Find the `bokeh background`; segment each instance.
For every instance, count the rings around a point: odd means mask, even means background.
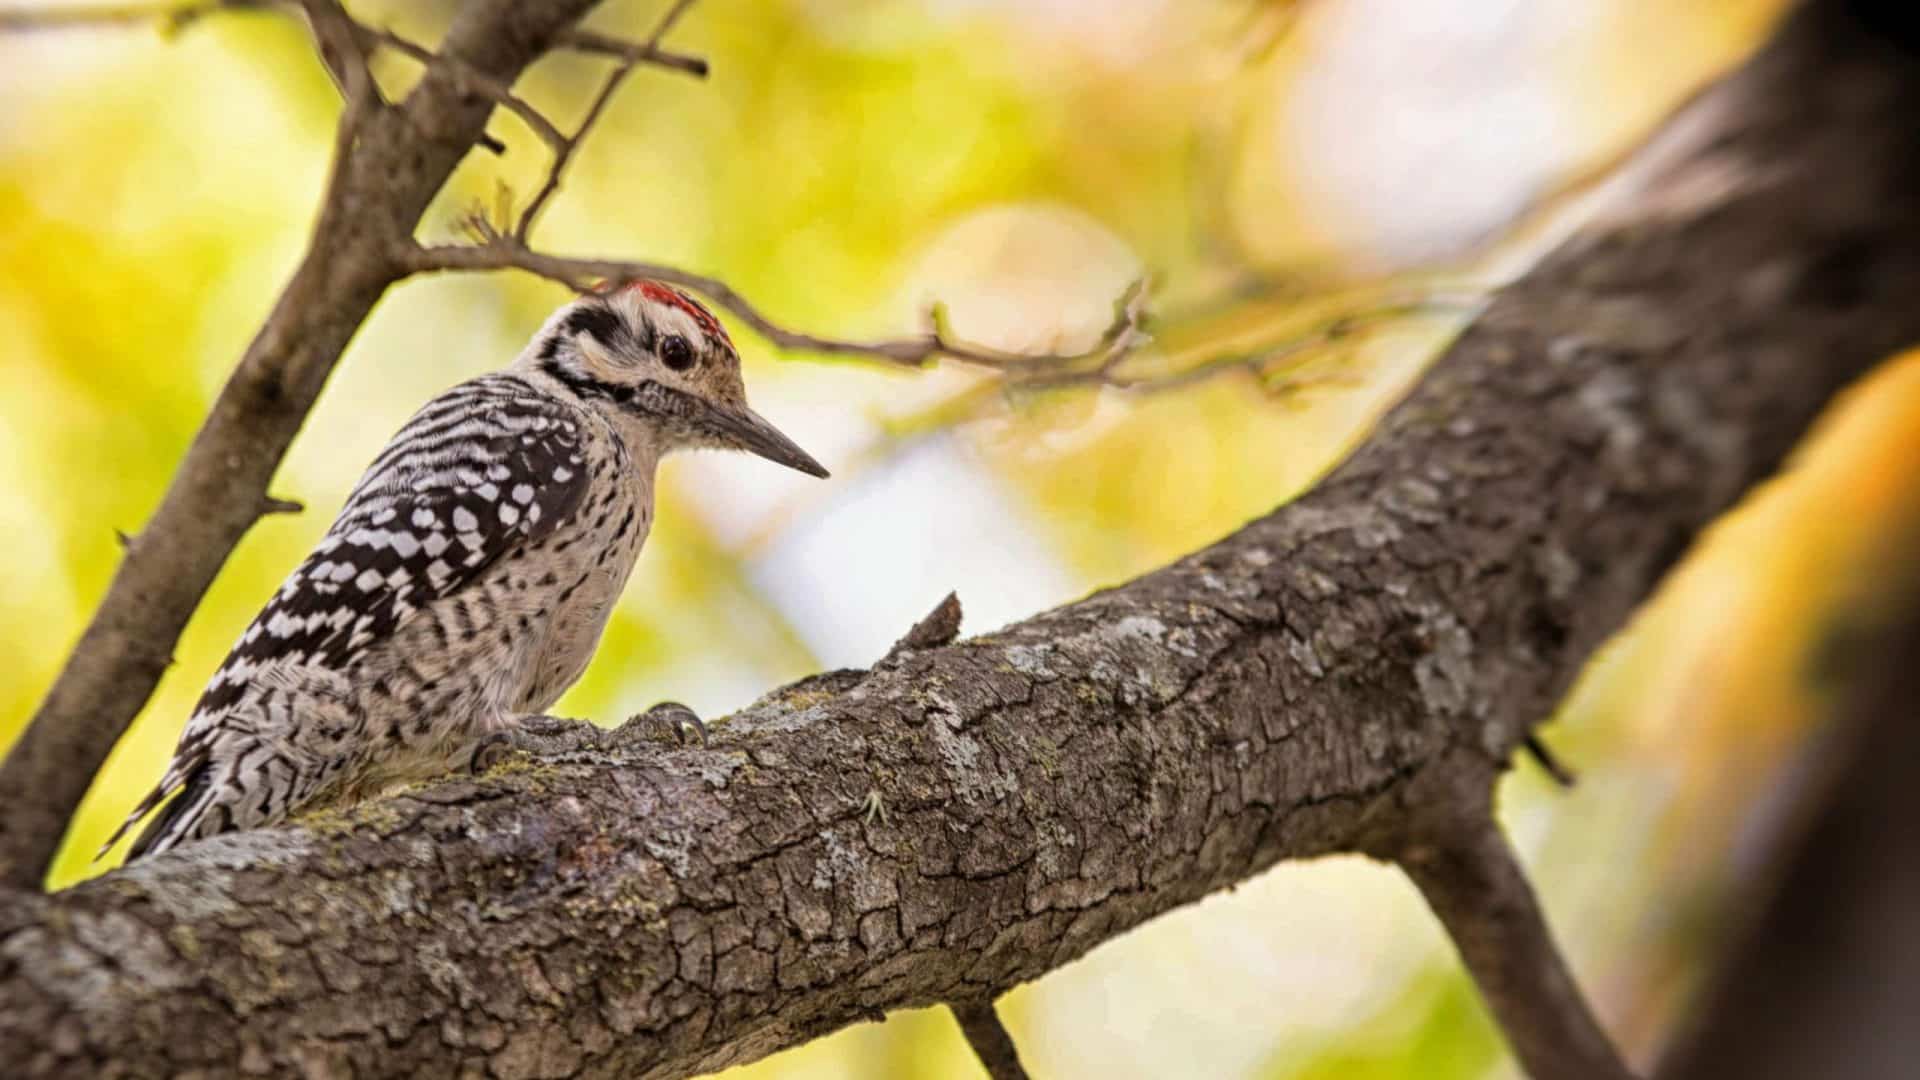
[[[541,226],[545,248],[662,260],[723,277],[790,327],[850,337],[918,330],[937,299],[963,336],[1010,349],[1074,349],[1093,341],[1127,283],[1151,274],[1168,365],[1284,341],[1378,287],[1481,286],[1518,267],[1554,233],[1553,211],[1687,92],[1752,49],[1779,10],[1774,0],[1312,1],[1304,6],[1231,0],[704,0],[670,41],[713,62],[706,82],[644,69],[618,97]],[[755,403],[835,470],[824,484],[742,457],[669,462],[658,525],[593,668],[557,711],[612,722],[668,696],[715,717],[821,667],[867,664],[951,588],[977,633],[1148,570],[1214,539],[1301,490],[1351,446],[1470,311],[1398,321],[1260,377],[1236,367],[1172,390],[1016,392],[953,364],[917,373],[781,353],[737,330]],[[116,565],[115,530],[136,531],[305,242],[338,104],[298,27],[272,15],[224,15],[175,33],[95,30],[0,36],[0,745],[24,725]],[[1576,966],[1609,1026],[1643,1064],[1684,1009],[1729,922],[1804,743],[1825,718],[1817,658],[1858,598],[1892,522],[1920,499],[1920,362],[1892,363],[1832,414],[1795,466],[1720,526],[1586,676],[1546,735],[1583,778],[1563,793],[1523,762],[1503,785],[1503,810]],[[1389,868],[1345,858],[1289,866],[1146,926],[1005,999],[1003,1013],[1038,1076],[1342,1078],[1512,1076],[1490,1022],[1414,890]],[[431,393],[510,359],[562,292],[521,276],[419,279],[391,292],[352,346],[282,471],[275,491],[311,507],[253,530],[191,624],[160,692],[115,753],[74,825],[55,885],[103,871],[90,854],[158,774],[203,682],[257,607],[310,546],[381,443]],[[858,1027],[735,1073],[758,1078],[968,1076],[977,1070],[946,1014],[921,1011]],[[537,187],[545,151],[514,118],[497,118],[505,156],[473,155],[428,216],[425,235],[446,239],[469,204]],[[560,56],[529,75],[524,94],[572,126],[604,66]],[[423,40],[434,37],[452,5],[364,1],[355,12]],[[593,25],[642,33],[662,5],[618,0]],[[397,92],[415,71],[388,57],[379,74]]]

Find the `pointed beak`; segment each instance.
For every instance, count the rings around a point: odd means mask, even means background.
[[[738,408],[715,408],[710,410],[709,418],[722,434],[740,448],[772,461],[819,478],[829,478],[828,470],[770,423],[748,408],[742,406]]]

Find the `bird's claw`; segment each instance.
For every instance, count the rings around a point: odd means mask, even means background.
[[[702,747],[709,745],[709,736],[707,727],[695,712],[684,704],[673,701],[664,701],[629,719],[628,725],[643,725],[654,730],[664,729],[672,733],[678,744],[687,745],[690,731]]]
[[[591,723],[548,716],[531,716],[478,739],[470,752],[467,765],[469,773],[475,775],[486,772],[515,751],[523,751],[538,757],[548,757],[599,748],[605,734]]]

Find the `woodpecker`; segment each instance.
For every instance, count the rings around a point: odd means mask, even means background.
[[[256,617],[206,686],[161,780],[101,851],[161,803],[167,804],[132,845],[130,860],[213,834],[274,824],[305,808],[356,801],[400,782],[453,771],[482,746],[550,707],[582,674],[650,531],[655,469],[664,454],[690,448],[741,449],[820,478],[829,474],[817,461],[747,406],[738,354],[714,315],[687,294],[655,280],[603,286],[559,308],[508,368],[457,385],[421,407],[369,466],[329,530]]]

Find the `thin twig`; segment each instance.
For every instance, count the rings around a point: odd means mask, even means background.
[[[1573,788],[1577,782],[1577,774],[1563,764],[1546,743],[1537,734],[1529,733],[1523,741],[1522,746],[1550,778],[1563,788]]]
[[[465,90],[488,99],[505,108],[526,123],[556,155],[566,152],[569,140],[544,114],[514,93],[509,86],[478,71],[458,58],[434,51],[407,39],[390,30],[373,28],[356,23],[356,32],[365,40],[400,53],[426,66],[445,65],[454,81]]]
[[[924,336],[868,341],[837,339],[789,329],[773,321],[723,280],[667,265],[637,261],[565,257],[538,252],[505,235],[483,217],[470,217],[465,223],[478,240],[475,244],[412,247],[399,255],[411,272],[522,270],[578,290],[591,280],[656,279],[699,292],[746,323],[757,333],[781,349],[836,355],[863,356],[913,368],[943,357],[1001,371],[1108,362],[1143,340],[1144,288],[1136,284],[1116,304],[1116,319],[1093,348],[1083,353],[1052,355],[1014,354],[952,339],[938,326]]]
[[[371,75],[367,57],[359,42],[359,27],[337,0],[300,0],[300,7],[306,12],[316,45],[316,51],[333,82],[347,103],[340,130],[345,133],[352,130],[351,121],[357,122],[359,108],[378,99],[378,88]],[[346,144],[336,143],[336,152],[351,145],[350,139]]]
[[[585,28],[577,28],[561,36],[557,45],[583,53],[610,57],[634,63],[644,63],[680,71],[703,78],[709,73],[709,64],[704,58],[676,52],[659,47],[656,43],[636,43]]]
[[[638,56],[624,57],[606,77],[575,132],[553,144],[554,156],[542,185],[522,213],[511,234],[516,243],[525,245],[540,213],[559,188],[566,170],[579,146],[596,124],[614,95],[641,60]],[[642,48],[656,49],[665,36],[693,4],[696,0],[677,0],[657,24]]]
[[[1350,342],[1375,329],[1424,315],[1457,315],[1469,310],[1479,299],[1440,293],[1393,295],[1341,313],[1299,330],[1244,348],[1216,352],[1202,360],[1171,371],[1132,374],[1118,370],[1118,361],[1079,370],[1062,370],[1036,375],[1017,384],[1021,392],[1041,392],[1096,385],[1144,393],[1181,389],[1232,370],[1246,370],[1267,376],[1270,392],[1290,391],[1312,380],[1277,380],[1275,372],[1295,367],[1301,359],[1338,344]]]
[[[969,1044],[991,1080],[1027,1080],[1028,1075],[1018,1058],[1017,1049],[1008,1031],[1001,1022],[991,1001],[983,1000],[962,1003],[950,1003],[949,1007]]]

